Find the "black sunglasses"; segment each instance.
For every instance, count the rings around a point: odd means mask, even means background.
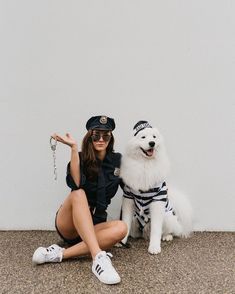
[[[101,138],[106,142],[110,141],[111,137],[111,136],[110,134],[106,134],[96,133],[92,135],[91,136],[93,142],[98,142]]]

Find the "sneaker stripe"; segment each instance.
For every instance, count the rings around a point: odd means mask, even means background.
[[[112,265],[110,258],[112,256],[104,251],[94,258],[92,267],[92,271],[98,279],[102,282],[106,284],[116,284],[120,282],[121,281],[120,277]]]
[[[96,272],[100,275],[103,271],[104,273],[104,271],[100,265],[97,265],[96,268]]]
[[[97,270],[100,266],[98,263],[95,269],[97,272]]]

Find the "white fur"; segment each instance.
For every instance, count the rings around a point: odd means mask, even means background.
[[[123,157],[122,162],[120,174],[125,183],[132,188],[136,190],[148,190],[148,189],[165,180],[169,169],[169,162],[164,145],[163,139],[159,132],[156,128],[146,128],[138,133],[136,136],[133,136],[127,145],[126,152]],[[149,148],[148,141],[154,141],[156,145],[155,146],[155,154],[153,157],[149,158],[145,156],[140,148],[147,149]],[[145,139],[141,138],[145,135]],[[157,138],[153,138],[154,135]],[[147,173],[146,171],[150,171]]]
[[[122,159],[120,175],[124,183],[136,191],[140,190],[145,191],[155,187],[166,180],[167,175],[169,168],[169,163],[164,144],[163,138],[156,128],[146,128],[131,138],[127,145],[126,152]],[[148,251],[152,254],[157,254],[161,252],[161,238],[166,241],[170,241],[173,239],[173,235],[185,237],[189,236],[192,229],[192,209],[190,204],[186,197],[181,192],[174,190],[169,190],[168,196],[176,214],[176,216],[169,212],[165,213],[165,202],[157,201],[151,203],[150,208],[150,215],[151,221],[144,227],[143,234],[143,238],[150,239]],[[123,198],[122,211],[122,218],[128,227],[128,235],[121,241],[126,244],[129,234],[133,237],[138,237],[141,235],[138,227],[138,223],[134,217],[133,219],[134,207],[134,201],[131,199]],[[151,156],[147,156],[144,152],[150,148],[149,142],[154,142],[155,144],[153,153]]]

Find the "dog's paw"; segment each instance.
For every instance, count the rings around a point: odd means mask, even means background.
[[[117,248],[122,248],[123,246],[120,242],[118,243],[117,243],[113,246]]]
[[[128,237],[127,235],[126,237],[122,239],[120,243],[125,244],[127,243]]]
[[[159,245],[151,245],[150,243],[148,250],[149,253],[152,254],[159,254],[161,251],[161,246]]]
[[[169,234],[167,235],[163,235],[162,238],[163,241],[172,241],[173,239],[173,235]]]
[[[125,242],[125,244],[120,241],[120,242],[115,244],[114,247],[119,248],[131,248],[131,244],[127,242],[126,244]]]

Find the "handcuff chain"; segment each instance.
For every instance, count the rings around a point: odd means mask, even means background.
[[[53,158],[54,174],[54,180],[57,180],[57,174],[56,159],[56,152],[57,140],[52,137],[50,139],[50,143],[51,149],[53,153]],[[53,142],[54,139],[54,144]]]

